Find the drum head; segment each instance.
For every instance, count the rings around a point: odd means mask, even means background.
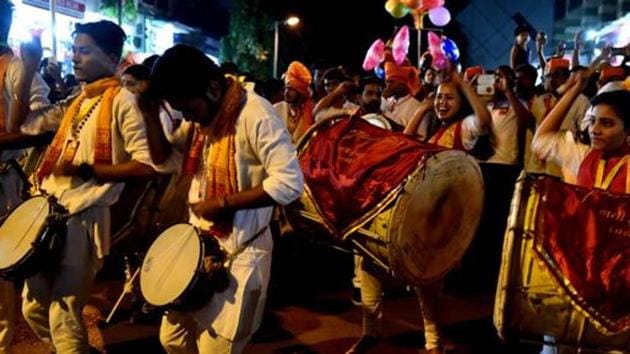
[[[140,286],[143,296],[149,304],[160,307],[171,304],[181,296],[192,282],[200,264],[202,252],[202,242],[196,230],[189,224],[177,224],[169,228],[159,235],[149,249],[143,262],[141,271]]]
[[[440,279],[455,266],[464,254],[474,235],[482,213],[484,193],[481,171],[474,159],[462,151],[448,150],[439,153],[428,159],[424,169],[419,169],[411,175],[402,194],[396,203],[392,212],[389,238],[391,242],[389,250],[390,264],[395,273],[413,284],[424,284]]]
[[[366,114],[360,117],[367,121],[371,124],[384,129],[391,130],[391,125],[387,120],[387,119],[380,115],[378,114],[373,113],[369,114]]]
[[[22,261],[33,249],[33,245],[39,237],[42,229],[50,212],[49,202],[44,196],[37,196],[25,201],[12,211],[0,228],[0,270],[8,269]]]

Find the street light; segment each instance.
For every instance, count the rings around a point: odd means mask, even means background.
[[[274,47],[273,70],[273,77],[276,78],[278,77],[277,72],[278,67],[279,49],[279,31],[280,21],[275,20],[274,23]],[[290,27],[295,27],[300,23],[300,19],[296,16],[290,16],[281,23]]]

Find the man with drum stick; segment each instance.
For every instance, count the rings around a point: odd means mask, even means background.
[[[178,45],[166,51],[155,64],[152,73],[150,95],[147,100],[145,117],[152,157],[155,163],[174,162],[175,167],[181,165],[181,151],[185,157],[182,171],[193,176],[189,193],[190,211],[190,223],[201,231],[202,236],[215,238],[224,250],[235,257],[229,268],[230,278],[228,288],[222,292],[214,294],[200,310],[186,312],[170,311],[163,316],[159,339],[168,353],[241,353],[259,324],[263,310],[270,273],[272,242],[271,233],[268,228],[274,202],[285,205],[299,198],[303,190],[304,180],[289,133],[270,103],[253,92],[245,90],[239,82],[228,77],[198,49],[183,45]],[[158,118],[156,103],[163,98],[187,119],[174,134],[172,145],[166,140]]]
[[[13,5],[9,0],[0,0],[0,89],[3,98],[0,104],[0,136],[5,136],[19,130],[22,118],[26,116],[30,109],[36,109],[49,104],[47,97],[49,90],[40,75],[36,73],[41,53],[37,45],[23,44],[20,51],[21,58],[14,56],[7,44],[8,36],[12,21]],[[21,175],[21,168],[17,162],[25,154],[23,149],[3,149],[0,153],[0,214],[2,218],[20,202],[23,185]],[[9,353],[13,336],[16,304],[15,284],[0,278],[0,354]]]
[[[37,336],[58,353],[88,353],[88,334],[82,319],[82,311],[88,299],[92,283],[105,255],[109,252],[110,217],[109,207],[116,202],[124,186],[122,182],[135,178],[146,178],[156,173],[150,157],[142,118],[133,94],[121,87],[119,80],[114,76],[126,35],[119,26],[109,21],[76,24],[74,35],[73,54],[74,74],[82,84],[80,93],[54,105],[31,113],[22,128],[22,132],[35,134],[56,129],[56,135],[33,176],[37,189],[55,198],[57,203],[67,211],[65,243],[58,264],[52,267],[48,266],[25,280],[23,299],[23,312],[26,320]]]

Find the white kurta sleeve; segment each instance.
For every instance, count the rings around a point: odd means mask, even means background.
[[[266,172],[267,176],[263,181],[263,189],[278,203],[282,205],[286,205],[300,197],[303,191],[304,185],[304,180],[302,172],[297,159],[296,149],[292,142],[287,130],[280,119],[270,110],[266,112],[261,112],[264,116],[259,119],[252,127],[248,129],[249,139],[252,143],[254,149]]]
[[[551,161],[567,169],[576,175],[579,169],[580,164],[590,149],[587,145],[574,141],[573,135],[570,131],[563,131],[563,132],[543,134],[538,136],[532,143],[531,148],[533,152],[540,160]]]

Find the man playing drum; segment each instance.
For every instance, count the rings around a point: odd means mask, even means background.
[[[160,340],[168,353],[240,353],[260,323],[270,274],[272,239],[268,228],[274,203],[287,204],[298,198],[303,190],[303,178],[289,133],[269,102],[250,91],[246,91],[237,81],[225,76],[217,66],[199,50],[188,46],[178,45],[166,51],[154,66],[151,81],[151,94],[145,107],[152,108],[145,116],[152,157],[156,163],[172,162],[176,166],[182,151],[186,157],[183,164],[183,171],[193,175],[188,199],[191,205],[190,223],[201,230],[203,236],[216,238],[223,249],[230,254],[238,253],[229,269],[230,278],[228,288],[220,293],[215,293],[200,310],[184,312],[170,311],[163,317],[160,332]],[[181,111],[187,120],[174,132],[172,145],[167,141],[157,116],[156,100],[165,99],[175,109]]]
[[[82,320],[82,310],[87,301],[94,277],[109,250],[110,206],[116,202],[124,186],[123,182],[132,178],[144,178],[154,174],[142,119],[133,94],[122,88],[118,79],[114,77],[115,69],[120,59],[125,35],[120,26],[108,21],[75,25],[73,53],[74,74],[83,85],[79,95],[39,111],[29,117],[34,122],[26,122],[31,133],[57,129],[55,136],[34,176],[40,190],[55,197],[57,201],[70,215],[66,223],[67,233],[59,264],[51,269],[45,269],[25,281],[23,312],[29,325],[39,337],[59,353],[88,353],[87,331]]]
[[[10,48],[6,45],[11,24],[13,9],[13,5],[7,0],[1,0],[0,6],[0,89],[3,98],[0,104],[0,135],[6,135],[15,131],[19,131],[20,119],[31,109],[36,109],[49,104],[47,97],[50,90],[41,77],[36,72],[41,55],[25,55],[29,48],[24,44],[21,50],[22,59],[14,56]],[[16,161],[23,156],[24,151],[5,149],[0,154],[0,213],[3,216],[17,205],[21,199],[22,181],[17,170]],[[0,278],[0,354],[8,354],[13,335],[15,314],[15,289],[13,283]]]

